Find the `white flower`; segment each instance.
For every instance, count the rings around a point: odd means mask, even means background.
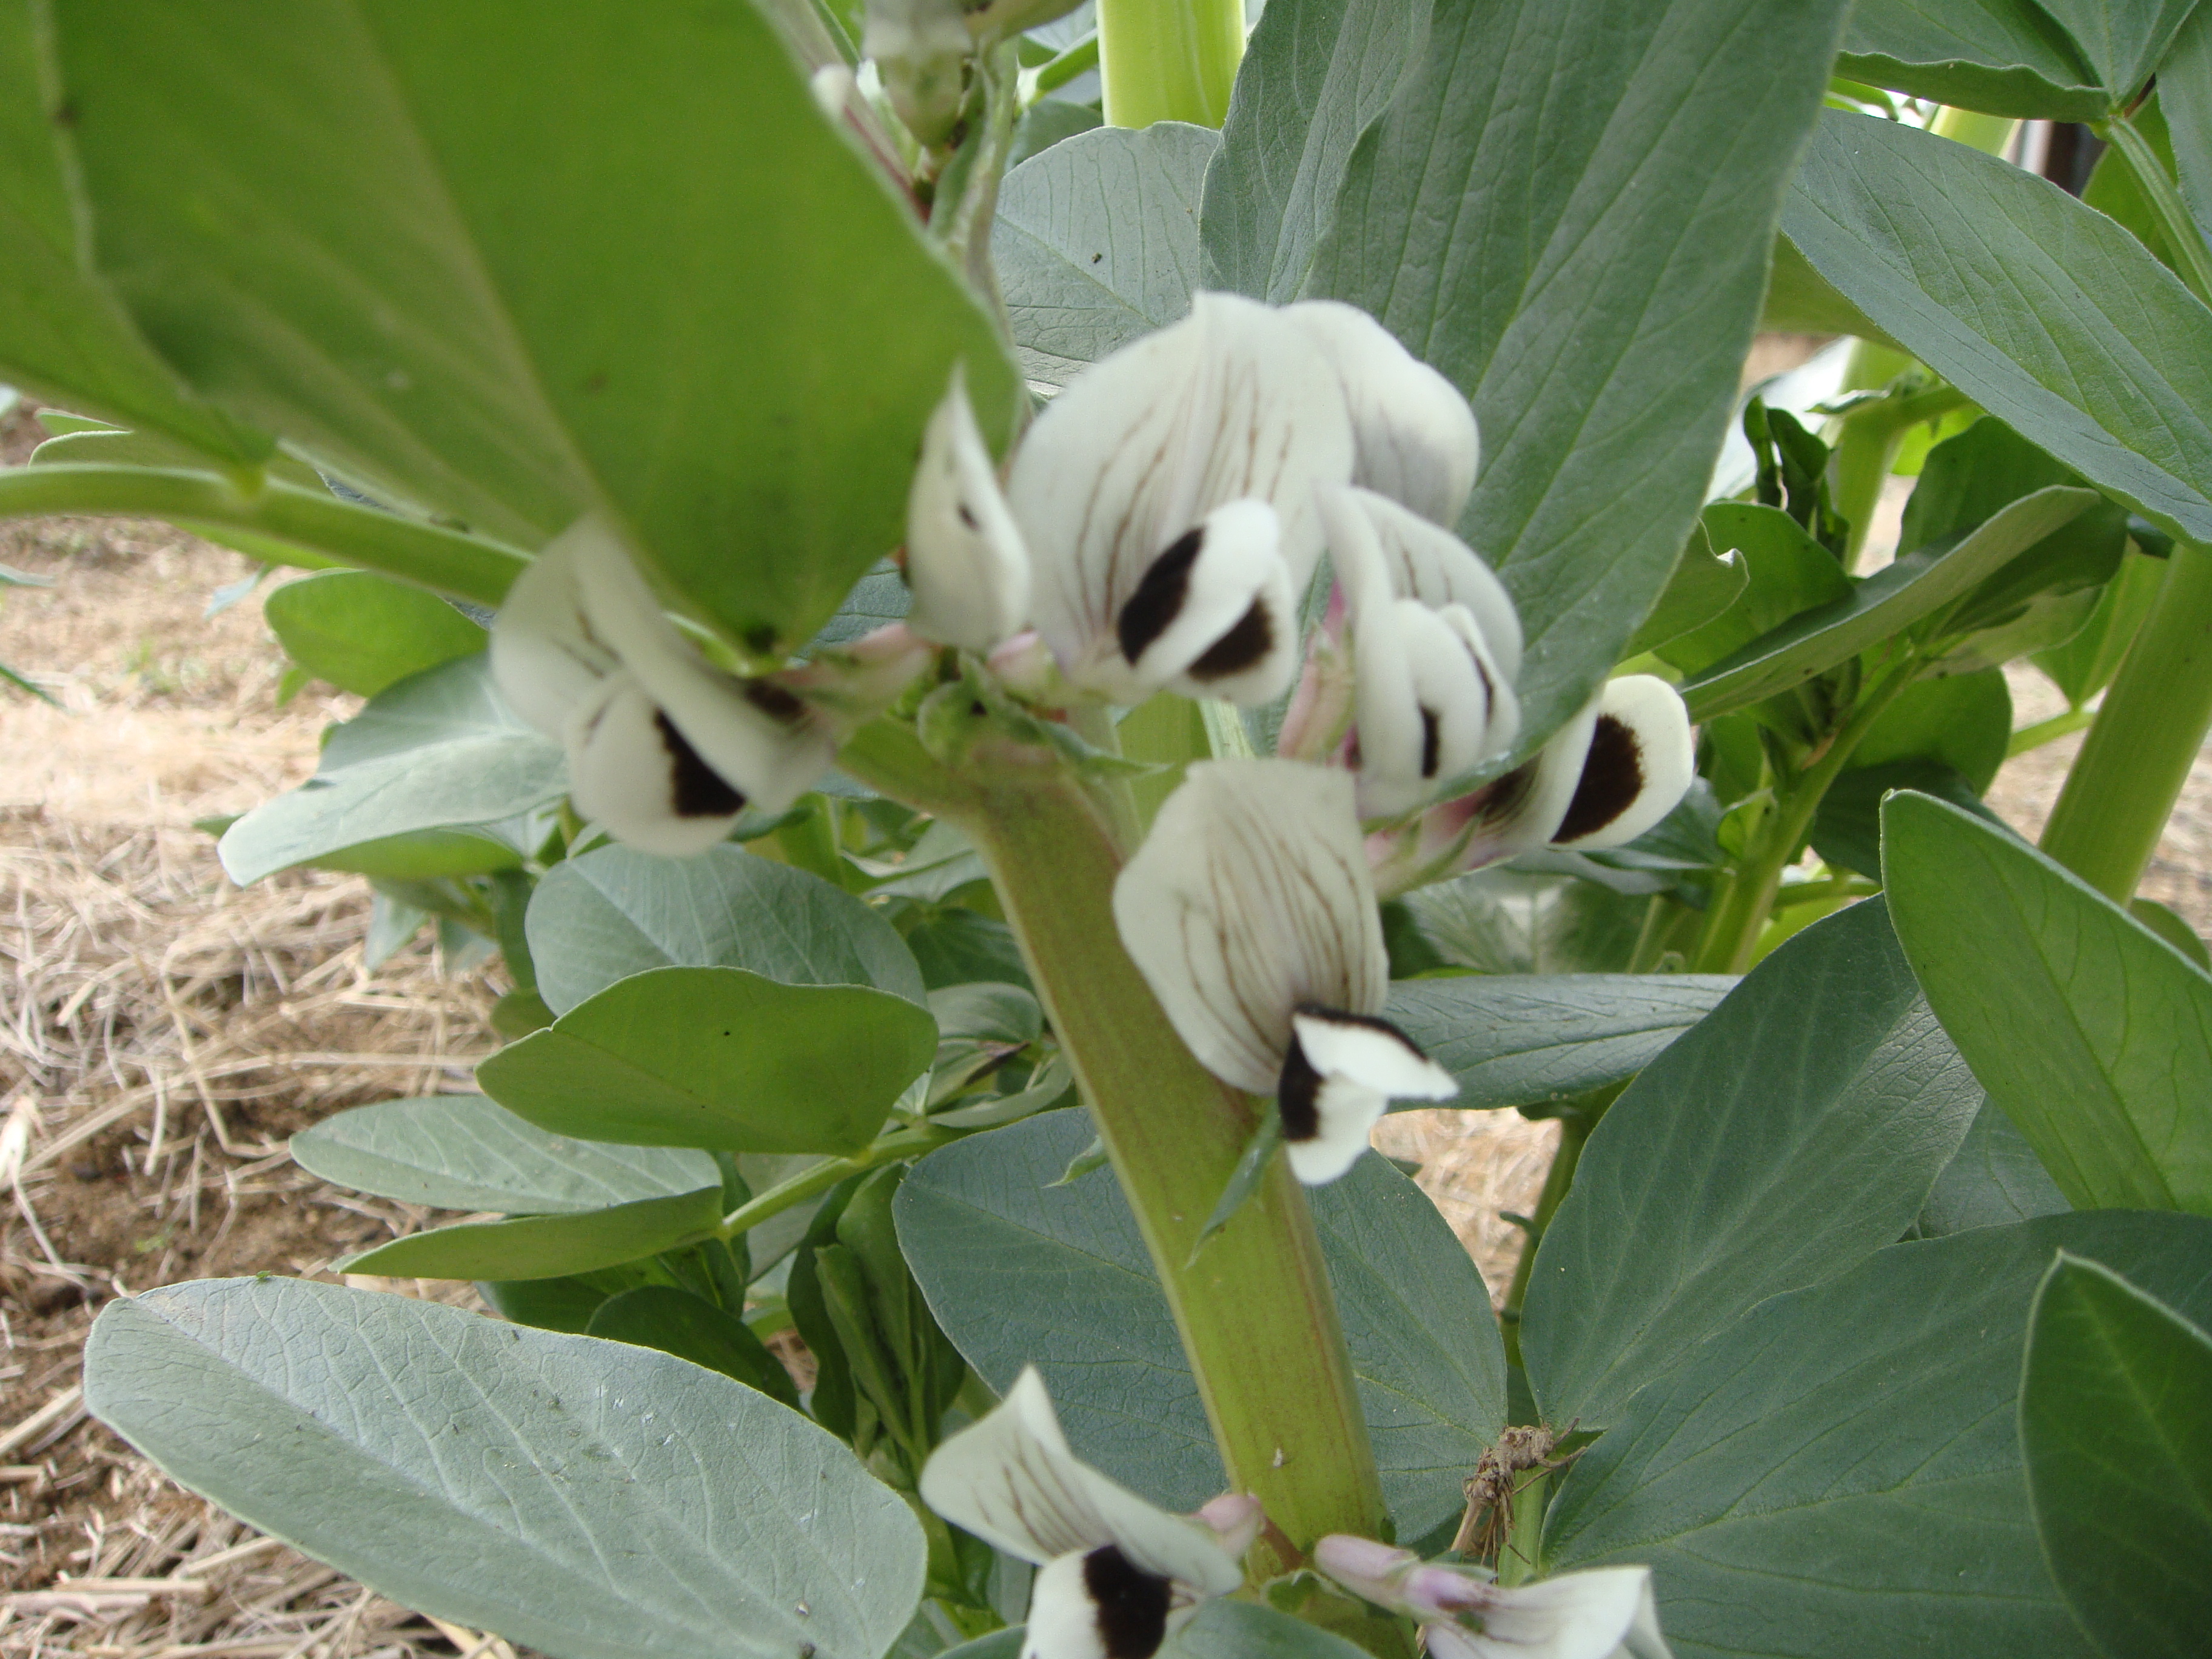
[[[1231,1594],[1243,1583],[1237,1558],[1257,1534],[1257,1505],[1247,1498],[1216,1500],[1195,1520],[1165,1512],[1076,1458],[1067,1446],[1043,1384],[1035,1369],[1025,1369],[998,1407],[942,1443],[922,1469],[921,1497],[936,1513],[1000,1550],[1040,1566],[1032,1589],[1022,1659],[1148,1659],[1206,1599]]]
[[[1334,1181],[1358,1158],[1389,1097],[1447,1099],[1458,1091],[1453,1079],[1379,1016],[1388,996],[1388,962],[1347,775],[1282,759],[1197,763],[1159,811],[1146,841],[1117,879],[1113,904],[1121,939],[1193,1054],[1218,1077],[1240,1089],[1277,1096],[1290,1164],[1302,1182]]]
[[[908,499],[906,575],[915,599],[907,625],[924,638],[977,652],[988,652],[1021,630],[1029,617],[1031,582],[1030,561],[965,392],[963,370],[956,365],[950,389],[928,422]]]
[[[603,526],[586,519],[556,538],[516,581],[491,629],[491,663],[501,691],[526,720],[565,744],[577,809],[641,850],[674,857],[700,852],[725,838],[747,805],[781,812],[811,786],[831,761],[831,741],[797,698],[773,681],[741,679],[708,664],[666,618],[622,546]]]
[[[1382,891],[1399,892],[1447,873],[1480,869],[1547,844],[1569,850],[1589,851],[1624,845],[1655,825],[1679,804],[1694,776],[1694,744],[1686,708],[1674,689],[1656,677],[1638,675],[1613,679],[1528,763],[1468,795],[1431,808],[1406,830],[1384,841],[1375,873]]]
[[[1424,1644],[1434,1659],[1671,1659],[1660,1631],[1648,1567],[1636,1566],[1591,1570],[1510,1588],[1500,1586],[1478,1570],[1424,1563],[1413,1553],[1348,1535],[1331,1534],[1316,1544],[1314,1560],[1320,1570],[1356,1595],[1421,1622]]]
[[[1296,601],[1305,591],[1322,551],[1313,495],[1316,486],[1351,481],[1354,443],[1339,374],[1310,335],[1273,308],[1230,295],[1199,294],[1187,319],[1124,347],[1076,378],[1039,417],[1014,458],[1006,493],[1033,557],[1035,622],[1074,686],[1119,703],[1135,704],[1162,688],[1253,705],[1285,689],[1299,659]]]
[[[1493,572],[1455,537],[1372,491],[1323,488],[1317,501],[1347,605],[1352,634],[1360,809],[1368,817],[1397,816],[1432,799],[1441,786],[1510,749],[1520,728],[1519,703],[1512,685],[1522,648],[1517,615]]]
[[[1472,410],[1452,382],[1407,351],[1379,322],[1357,307],[1334,301],[1311,301],[1289,306],[1283,314],[1322,349],[1339,377],[1355,434],[1357,456],[1352,481],[1389,496],[1437,526],[1455,526],[1472,490],[1479,460],[1478,428]]]

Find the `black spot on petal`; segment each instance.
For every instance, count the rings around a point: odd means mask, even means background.
[[[1599,715],[1581,777],[1565,816],[1553,837],[1553,842],[1569,842],[1595,832],[1618,819],[1643,792],[1645,782],[1640,745],[1632,729],[1613,715]]]
[[[1273,647],[1274,632],[1273,623],[1262,604],[1255,599],[1238,622],[1192,664],[1187,672],[1203,684],[1239,673],[1264,659]]]
[[[1295,1013],[1298,1016],[1322,1020],[1333,1024],[1360,1027],[1386,1034],[1395,1038],[1413,1053],[1425,1056],[1425,1051],[1394,1023],[1382,1017],[1356,1013],[1334,1008],[1316,1002],[1304,1002],[1296,1006]]]
[[[975,531],[980,527],[974,514],[965,502],[956,502],[956,512],[962,524],[970,531]]]
[[[1423,740],[1420,775],[1424,779],[1434,779],[1437,772],[1440,757],[1440,720],[1436,711],[1424,705],[1419,708],[1423,726]]]
[[[1133,665],[1146,648],[1164,634],[1179,615],[1187,598],[1189,573],[1203,545],[1204,528],[1199,526],[1178,538],[1154,561],[1116,619],[1117,638],[1126,660]]]
[[[1301,1143],[1316,1139],[1320,1133],[1319,1097],[1323,1079],[1307,1058],[1294,1033],[1279,1076],[1277,1099],[1285,1140]]]
[[[1168,1614],[1172,1604],[1172,1584],[1168,1578],[1143,1571],[1130,1563],[1115,1545],[1104,1545],[1083,1559],[1085,1588],[1096,1608],[1097,1626],[1107,1659],[1152,1659],[1164,1640]]]
[[[743,692],[747,701],[762,712],[783,723],[794,724],[803,718],[806,707],[800,699],[785,687],[766,679],[751,679],[743,683]]]
[[[654,724],[671,761],[671,804],[676,816],[685,818],[728,817],[744,810],[746,798],[726,781],[705,763],[662,710],[655,709]]]

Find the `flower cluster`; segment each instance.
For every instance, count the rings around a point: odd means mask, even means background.
[[[749,680],[719,669],[677,629],[612,535],[589,520],[558,539],[517,584],[493,631],[494,669],[522,715],[568,744],[577,809],[647,850],[680,855],[720,840],[745,806],[782,810],[830,765],[837,717],[885,702],[944,646],[987,657],[1013,690],[1048,706],[1085,697],[1129,708],[1163,690],[1255,708],[1288,698],[1276,757],[1194,766],[1121,878],[1114,907],[1123,941],[1194,1054],[1227,1083],[1276,1097],[1293,1170],[1310,1182],[1341,1175],[1389,1098],[1449,1099],[1454,1082],[1381,1018],[1388,983],[1376,897],[1546,846],[1591,850],[1633,839],[1674,807],[1692,778],[1691,732],[1680,696],[1655,677],[1616,678],[1520,765],[1501,772],[1522,738],[1522,627],[1504,582],[1455,532],[1477,477],[1478,426],[1465,398],[1363,312],[1330,301],[1272,307],[1231,295],[1200,293],[1188,316],[1094,364],[1042,411],[1000,476],[957,374],[928,424],[909,495],[905,568],[915,604],[907,622],[854,643],[839,660]]]
[[[1224,1493],[1191,1516],[1170,1514],[1076,1458],[1067,1444],[1040,1376],[1026,1368],[996,1408],[940,1445],[921,1473],[919,1494],[939,1515],[1006,1553],[1036,1565],[1020,1659],[1147,1659],[1208,1600],[1234,1593],[1245,1583],[1240,1561],[1266,1525],[1260,1503],[1247,1495]],[[1331,1535],[1316,1546],[1314,1565],[1350,1594],[1419,1621],[1431,1659],[1666,1659],[1646,1567],[1602,1569],[1505,1589],[1476,1569],[1425,1563],[1412,1553],[1353,1536]]]

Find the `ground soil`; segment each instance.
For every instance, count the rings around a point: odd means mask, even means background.
[[[53,520],[0,526],[0,562],[54,583],[0,593],[0,659],[50,690],[58,708],[0,690],[0,1121],[18,1135],[11,1167],[0,1167],[0,1654],[319,1659],[472,1652],[514,1659],[506,1644],[423,1620],[242,1528],[173,1486],[85,1414],[76,1394],[82,1335],[109,1297],[182,1279],[267,1270],[333,1279],[332,1261],[423,1221],[420,1212],[331,1189],[290,1165],[285,1137],[335,1109],[373,1099],[466,1089],[471,1061],[495,1046],[485,1016],[502,986],[495,969],[447,976],[427,938],[374,973],[362,961],[369,896],[359,878],[307,872],[235,889],[195,821],[240,811],[309,774],[320,729],[355,702],[316,686],[279,705],[283,659],[261,619],[258,590],[209,617],[210,598],[256,569],[241,556],[149,524]],[[1521,1237],[1502,1212],[1532,1209],[1555,1131],[1511,1115],[1431,1111],[1394,1115],[1377,1143],[1423,1165],[1419,1176],[1502,1295]],[[2201,763],[2145,888],[2212,933],[2212,767]],[[2008,764],[1992,804],[2030,835],[2048,811],[2078,736]],[[2027,670],[2014,682],[2021,726],[2060,705]],[[38,434],[20,412],[0,428],[0,461],[20,462]],[[465,1302],[467,1287],[363,1279],[362,1287]],[[167,1588],[66,1592],[86,1579],[167,1580]]]

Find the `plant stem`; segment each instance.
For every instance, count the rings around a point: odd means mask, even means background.
[[[2212,251],[2153,146],[2128,115],[2116,113],[2103,125],[2104,134],[2127,160],[2179,264],[2177,274],[2199,300],[2212,306]]]
[[[1021,111],[1017,44],[1010,41],[990,48],[977,62],[981,98],[975,127],[939,180],[940,195],[930,219],[930,233],[963,268],[970,285],[997,322],[1001,337],[1011,341],[1011,328],[992,257],[991,235],[999,191]]]
[[[1254,1560],[1259,1580],[1291,1569],[1320,1536],[1334,1531],[1378,1537],[1386,1522],[1373,1456],[1324,1261],[1303,1192],[1279,1158],[1248,1203],[1193,1261],[1192,1250],[1257,1121],[1255,1103],[1209,1075],[1189,1054],[1121,945],[1110,906],[1121,857],[1097,805],[1057,758],[986,735],[969,749],[959,795],[949,800],[910,799],[908,804],[939,811],[969,836],[986,861],[1027,965],[1151,1253],[1199,1386],[1232,1488],[1260,1497],[1271,1523]],[[848,745],[841,764],[887,793],[894,781]]]
[[[2212,550],[2177,539],[2157,599],[2103,700],[2039,843],[2045,853],[2119,903],[2134,893],[2212,723]]]
[[[902,1128],[880,1137],[868,1147],[848,1158],[829,1159],[801,1171],[763,1192],[724,1218],[714,1235],[726,1241],[834,1187],[847,1177],[866,1171],[885,1163],[915,1156],[982,1130],[937,1127],[922,1124]]]
[[[1542,1528],[1552,1478],[1551,1471],[1539,1468],[1528,1473],[1514,1490],[1510,1501],[1506,1535],[1498,1553],[1497,1566],[1499,1584],[1510,1587],[1533,1580],[1540,1571]]]
[[[1243,0],[1098,0],[1098,34],[1105,119],[1109,125],[1139,128],[1163,120],[1178,120],[1215,128],[1222,126],[1244,42]]]
[[[1625,1085],[1613,1085],[1586,1097],[1559,1114],[1560,1138],[1534,1215],[1530,1218],[1522,1249],[1501,1312],[1501,1327],[1509,1363],[1518,1367],[1522,1363],[1517,1332],[1540,1243],[1570,1188],[1583,1146],[1600,1116]]]
[[[341,564],[368,568],[457,597],[495,607],[528,562],[526,555],[495,543],[270,480],[252,492],[212,473],[132,466],[63,464],[0,469],[0,519],[64,514],[158,518],[225,542],[234,536],[266,562],[285,562],[293,549]]]
[[[1095,31],[1040,66],[1035,72],[1032,101],[1057,89],[1100,64],[1099,34]]]
[[[1694,971],[1708,973],[1741,973],[1747,970],[1780,887],[1783,873],[1797,854],[1809,832],[1820,802],[1875,720],[1911,681],[1918,659],[1909,656],[1862,699],[1848,722],[1833,736],[1818,760],[1789,785],[1756,831],[1745,859],[1711,911]]]
[[[2006,758],[2014,758],[2087,726],[2095,720],[2095,711],[2085,708],[2072,709],[2014,732],[2008,742]]]
[[[1948,385],[1938,385],[1921,392],[1863,404],[1844,415],[1832,461],[1835,507],[1850,524],[1844,568],[1854,568],[1869,532],[1880,498],[1905,436],[1917,423],[1938,418],[1966,403],[1966,396]],[[1876,360],[1896,360],[1899,354],[1863,341],[1854,352],[1853,365],[1859,364],[1862,354]]]

